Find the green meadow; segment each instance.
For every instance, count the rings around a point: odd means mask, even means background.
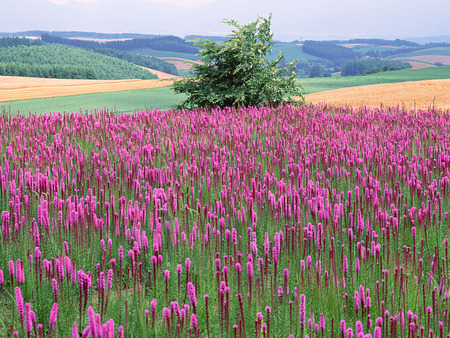
[[[88,94],[60,97],[36,99],[23,100],[7,102],[0,102],[0,105],[3,111],[14,113],[20,112],[21,114],[36,113],[40,114],[54,112],[73,112],[97,109],[106,109],[116,112],[132,112],[136,110],[148,108],[156,108],[165,110],[173,107],[184,98],[180,95],[175,95],[169,87],[105,93]]]

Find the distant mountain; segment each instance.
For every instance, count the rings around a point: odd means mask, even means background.
[[[406,40],[414,42],[421,44],[432,43],[450,43],[450,35],[442,35],[440,36],[421,37],[415,38],[410,38],[406,39]]]
[[[186,42],[187,41],[198,39],[204,39],[220,42],[227,40],[228,38],[221,36],[217,36],[199,35],[186,35],[185,38]]]
[[[28,31],[16,32],[0,32],[0,37],[30,36],[35,36],[39,37],[44,34],[49,34],[60,37],[67,38],[79,38],[102,39],[127,39],[144,38],[148,38],[161,37],[161,35],[150,34],[130,33],[103,33],[95,32],[73,31],[51,31],[33,30]]]

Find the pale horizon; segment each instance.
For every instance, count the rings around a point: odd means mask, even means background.
[[[364,38],[402,39],[450,35],[450,25],[447,20],[450,9],[450,2],[443,0],[429,0],[426,5],[420,0],[404,0],[394,1],[380,0],[376,2],[365,0],[348,0],[334,1],[328,0],[306,1],[280,0],[276,2],[264,0],[194,0],[188,1],[174,0],[0,0],[0,6],[7,12],[0,23],[0,32],[16,32],[32,30],[97,32],[102,33],[134,33],[184,36],[189,35],[207,35],[222,36],[230,32],[229,27],[219,23],[224,19],[234,19],[243,24],[253,21],[260,15],[266,17],[272,12],[272,30],[276,39],[286,41],[312,39],[318,40]]]

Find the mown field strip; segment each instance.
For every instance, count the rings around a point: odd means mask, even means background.
[[[355,107],[364,105],[372,107],[377,107],[381,105],[390,106],[404,106],[410,109],[423,109],[432,106],[443,109],[450,109],[450,79],[444,79],[442,80],[430,80],[371,85],[356,87],[343,88],[329,91],[309,94],[305,96],[306,101],[314,104],[325,103],[330,105]]]
[[[0,90],[9,89],[14,89],[34,87],[57,86],[70,85],[89,84],[108,83],[130,81],[137,81],[135,80],[96,80],[74,79],[64,79],[42,78],[27,77],[11,76],[0,76]]]
[[[144,89],[165,87],[171,85],[174,81],[168,79],[162,80],[158,79],[156,80],[132,80],[114,81],[94,83],[79,83],[69,84],[69,82],[62,84],[49,85],[45,86],[33,85],[26,87],[5,89],[0,87],[0,102],[28,99],[53,97],[75,95],[94,93],[102,93],[120,91]]]

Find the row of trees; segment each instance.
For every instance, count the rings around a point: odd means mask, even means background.
[[[17,76],[32,77],[47,78],[70,79],[96,79],[98,78],[95,72],[92,68],[81,67],[65,65],[45,65],[31,64],[12,62],[4,63],[6,62],[0,62],[0,76]]]
[[[178,37],[174,36],[160,36],[152,38],[140,38],[121,41],[115,41],[101,42],[86,40],[70,39],[48,34],[42,34],[41,37],[43,42],[68,45],[88,49],[108,48],[126,51],[145,48],[157,50],[190,53],[198,53],[198,48]]]
[[[331,77],[331,73],[330,69],[333,69],[333,65],[329,65],[328,62],[323,62],[321,59],[316,61],[304,62],[305,61],[296,63],[295,68],[296,66],[296,71],[299,77],[307,77],[311,78],[320,77]]]
[[[370,57],[377,58],[384,58],[397,54],[401,54],[414,52],[425,48],[423,47],[414,47],[408,48],[404,47],[402,48],[397,49],[379,50],[370,50],[365,53],[365,55]]]
[[[413,67],[408,63],[394,60],[372,59],[359,59],[355,60],[348,61],[343,65],[341,73],[342,76],[347,76],[364,75],[387,71],[399,70]]]
[[[78,67],[92,69],[98,79],[156,79],[156,75],[129,62],[105,55],[81,49],[71,48],[65,46],[52,44],[43,46],[19,46],[7,48],[0,48],[0,62],[5,63],[10,63],[27,64],[34,67],[43,65],[56,66],[65,66]],[[24,74],[21,76],[34,76],[31,70],[29,75]]]
[[[163,60],[159,59],[155,57],[141,55],[129,53],[124,51],[107,48],[97,48],[92,50],[94,52],[124,60],[140,66],[149,68],[165,72],[171,74],[177,75],[178,71],[174,65]]]
[[[42,45],[42,41],[37,39],[38,40],[26,39],[28,38],[12,37],[7,37],[3,38],[0,38],[0,48],[5,48],[22,45],[27,46],[31,46]]]
[[[406,46],[411,47],[416,47],[420,46],[420,45],[414,42],[399,39],[391,40],[382,39],[370,38],[356,38],[356,39],[333,41],[331,42],[350,44],[370,44],[379,46],[402,47]]]
[[[347,60],[355,59],[359,56],[353,50],[330,42],[322,41],[314,41],[308,40],[303,42],[302,48],[303,52],[312,55],[334,61],[335,65],[343,64]]]
[[[107,33],[95,32],[73,31],[36,31],[36,36],[40,36],[43,34],[49,34],[60,37],[67,38],[79,38],[102,39],[124,39],[145,38],[149,38],[160,37],[161,35],[150,34],[132,33]],[[32,33],[27,35],[33,35]]]

